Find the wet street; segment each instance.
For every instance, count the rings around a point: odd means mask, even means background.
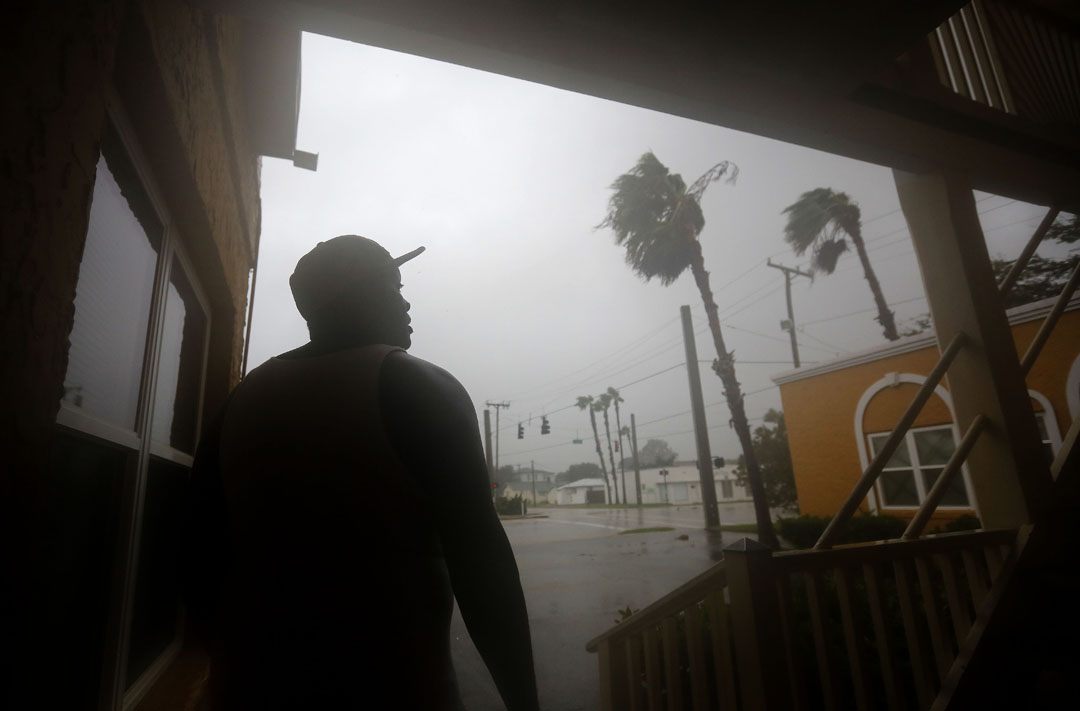
[[[701,506],[690,506],[615,510],[548,507],[536,510],[549,517],[504,521],[504,527],[516,554],[529,612],[541,705],[547,711],[589,710],[599,707],[596,655],[585,651],[585,642],[613,626],[621,608],[641,609],[716,562],[723,546],[749,534],[724,531],[721,535],[704,532]],[[454,661],[466,707],[472,711],[504,708],[491,679],[472,643],[456,609],[451,629]],[[721,504],[720,518],[723,525],[750,523],[754,520],[751,503]],[[622,530],[668,526],[674,531],[619,535]],[[686,533],[687,540],[676,539]]]

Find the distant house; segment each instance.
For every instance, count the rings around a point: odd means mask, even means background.
[[[556,488],[552,482],[546,481],[542,481],[538,479],[534,484],[530,481],[510,482],[503,487],[502,496],[512,498],[520,494],[524,497],[526,501],[533,503],[548,501],[548,493]]]
[[[562,505],[596,503],[602,504],[607,503],[605,481],[600,478],[589,478],[579,480],[557,487],[558,495],[558,504]]]
[[[640,470],[640,481],[642,492],[642,503],[696,504],[702,502],[700,477],[696,463],[691,462],[678,462],[668,467],[659,467]],[[717,500],[722,503],[747,500],[751,497],[745,488],[736,484],[735,465],[729,461],[725,466],[713,468],[714,482]],[[636,501],[633,492],[634,473],[629,469],[626,474],[628,498],[632,504]]]
[[[772,377],[780,387],[801,513],[827,516],[834,515],[940,357],[934,332],[928,332],[818,365],[796,369]],[[911,518],[959,441],[948,380],[938,386],[863,504],[864,510]],[[1072,300],[1025,380],[1048,459],[1056,453],[1073,418],[1080,415],[1080,295]],[[1019,354],[1023,355],[1054,301],[1050,299],[1011,309],[1006,313]],[[962,514],[979,514],[966,464],[929,525],[930,529]]]
[[[700,504],[702,500],[699,473],[695,462],[678,462],[668,467],[657,467],[640,470],[641,502],[645,503]],[[605,503],[607,492],[603,478],[589,478],[580,480],[558,487],[557,504]],[[748,500],[750,496],[746,488],[736,485],[735,464],[728,464],[723,467],[714,467],[714,478],[717,500],[722,503]],[[636,503],[634,474],[632,468],[626,471],[626,492],[629,503]],[[621,472],[618,481],[619,500],[622,501],[623,485]]]

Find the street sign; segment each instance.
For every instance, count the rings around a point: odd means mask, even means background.
[[[573,439],[572,442],[574,444],[582,444],[584,440],[580,439]]]

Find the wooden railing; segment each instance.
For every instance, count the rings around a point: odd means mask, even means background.
[[[936,696],[1017,536],[1014,530],[944,534],[911,541],[895,540],[818,550],[775,553],[747,539],[725,549],[724,561],[589,642],[586,648],[599,654],[602,709],[638,710],[786,708],[927,708]]]
[[[802,708],[868,708],[876,705],[896,709],[929,707],[967,635],[983,601],[999,573],[1017,532],[1009,530],[939,535],[911,541],[887,541],[828,550],[759,555],[770,559],[774,580],[761,580],[762,595],[769,589],[780,590],[781,619],[800,621],[783,629],[784,656],[796,660],[787,671],[793,703]]]
[[[623,710],[696,709],[735,708],[735,681],[724,563],[721,562],[589,642],[585,649],[599,654],[602,708]]]

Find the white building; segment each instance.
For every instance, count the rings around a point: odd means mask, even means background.
[[[541,481],[538,476],[538,480],[535,483],[527,481],[513,482],[506,484],[502,491],[501,495],[508,498],[512,498],[517,495],[522,495],[525,500],[531,503],[546,502],[549,500],[549,492],[555,488],[554,484],[547,481]]]
[[[605,482],[600,478],[588,478],[579,480],[557,487],[558,495],[558,504],[562,505],[594,503],[607,503]]]
[[[668,467],[643,469],[639,472],[642,494],[642,503],[657,503],[690,504],[702,502],[700,479],[696,463],[678,463]],[[713,471],[717,501],[721,503],[750,500],[751,496],[747,488],[737,485],[735,476],[736,464],[729,463],[722,467],[714,467]],[[634,473],[629,468],[626,473],[628,497],[631,503],[636,502],[633,492]],[[620,476],[620,494],[622,484]]]
[[[667,467],[643,469],[639,472],[643,503],[698,504],[702,502],[700,479],[696,464],[691,462],[675,464]],[[576,481],[556,488],[558,504],[606,503],[607,492],[604,480],[600,478],[590,478]],[[718,503],[727,503],[751,500],[749,490],[737,484],[735,473],[736,465],[728,464],[723,467],[714,467],[714,481]],[[634,491],[634,474],[632,468],[626,470],[626,490],[629,503],[637,503]],[[621,472],[618,481],[619,500],[622,500],[623,486]]]

